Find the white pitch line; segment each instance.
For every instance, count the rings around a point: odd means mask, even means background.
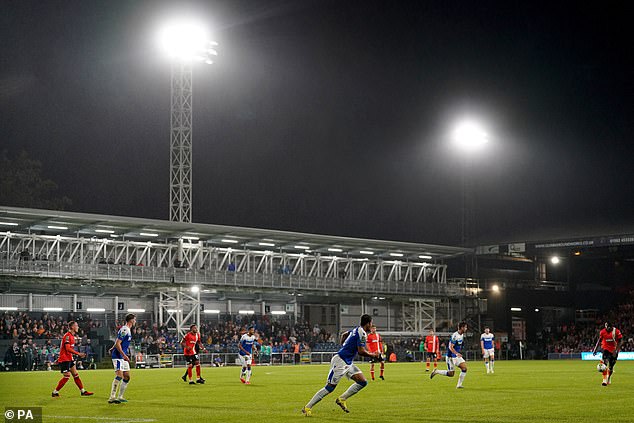
[[[141,418],[126,418],[114,417],[110,417],[78,416],[66,416],[46,415],[45,418],[70,419],[74,419],[89,420],[110,422],[119,423],[134,423],[155,422],[155,419]]]

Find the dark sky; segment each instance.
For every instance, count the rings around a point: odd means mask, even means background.
[[[194,69],[194,164],[193,217],[199,222],[454,245],[460,243],[461,179],[465,158],[449,144],[448,136],[456,120],[467,115],[483,120],[492,141],[466,165],[471,183],[474,237],[480,243],[525,239],[551,234],[631,228],[634,220],[633,112],[634,94],[632,2],[544,5],[535,2],[393,1],[225,1],[199,3],[142,1],[4,1],[0,21],[0,147],[14,154],[23,148],[43,163],[45,174],[60,185],[59,193],[71,197],[74,211],[168,219],[170,71],[168,62],[159,56],[153,38],[160,21],[178,8],[206,20],[220,46],[217,64]]]

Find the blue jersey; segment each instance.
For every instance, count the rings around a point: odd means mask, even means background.
[[[253,335],[249,336],[248,333],[244,333],[246,334],[243,334],[240,340],[240,345],[241,345],[243,349],[241,349],[239,349],[239,354],[242,355],[252,354],[253,347],[255,342],[255,335]],[[243,350],[244,349],[248,352],[246,354]]]
[[[449,344],[452,345],[456,353],[461,353],[463,346],[464,339],[464,335],[456,331],[452,335]],[[452,352],[450,348],[448,348],[447,351],[447,356],[450,357],[457,357],[457,355]]]
[[[483,333],[481,336],[481,340],[483,343],[483,348],[486,349],[492,349],[494,348],[493,344],[494,336],[492,333],[486,334],[488,333]]]
[[[131,330],[126,324],[119,329],[117,336],[117,340],[121,340],[121,348],[124,353],[129,356],[129,347],[132,340]],[[123,358],[117,348],[113,348],[111,357],[114,359],[123,359]]]
[[[366,347],[367,334],[362,327],[358,326],[348,332],[348,336],[340,349],[337,353],[341,359],[343,359],[346,364],[351,365],[353,360],[357,354],[358,350],[358,347]]]

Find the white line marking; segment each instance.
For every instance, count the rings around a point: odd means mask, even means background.
[[[155,419],[141,418],[110,417],[78,416],[65,416],[49,415],[44,416],[44,418],[69,419],[73,419],[90,420],[110,422],[121,423],[134,423],[155,422]]]

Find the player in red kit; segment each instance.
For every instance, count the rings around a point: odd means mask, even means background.
[[[616,363],[621,346],[622,340],[622,335],[619,329],[615,328],[611,323],[607,322],[605,324],[605,328],[600,331],[599,337],[593,351],[593,355],[597,354],[599,342],[603,351],[602,360],[607,367],[607,368],[603,373],[603,378],[602,387],[611,384],[611,375],[612,377],[614,367]]]
[[[185,375],[182,376],[183,381],[187,382],[187,375],[189,378],[189,383],[193,384],[197,383],[204,384],[206,380],[201,377],[201,370],[200,361],[198,353],[200,351],[206,351],[202,343],[201,337],[196,325],[191,325],[190,330],[184,337],[180,344],[184,350],[184,354],[187,361],[187,369]],[[196,383],[192,379],[192,367],[195,366],[197,378]]]
[[[425,339],[426,370],[426,372],[430,372],[430,361],[433,360],[434,365],[434,369],[437,369],[437,362],[440,356],[440,344],[438,336],[435,335],[433,329],[430,329],[428,334]]]
[[[77,371],[74,360],[73,355],[77,355],[83,358],[87,355],[79,352],[74,349],[75,343],[75,335],[78,330],[78,324],[74,321],[70,321],[68,324],[69,331],[63,335],[60,347],[60,354],[58,360],[61,372],[63,376],[58,383],[55,389],[52,393],[52,397],[60,397],[59,392],[69,379],[72,373],[75,383],[80,390],[82,396],[90,396],[94,394],[84,389],[83,384]]]
[[[383,353],[383,344],[381,336],[376,332],[376,326],[372,325],[370,334],[368,334],[367,339],[367,348],[369,352],[374,354],[378,353],[379,355],[371,359],[371,369],[370,371],[372,380],[375,380],[375,373],[374,366],[376,361],[380,362],[380,379],[384,381],[384,363],[385,361]]]

